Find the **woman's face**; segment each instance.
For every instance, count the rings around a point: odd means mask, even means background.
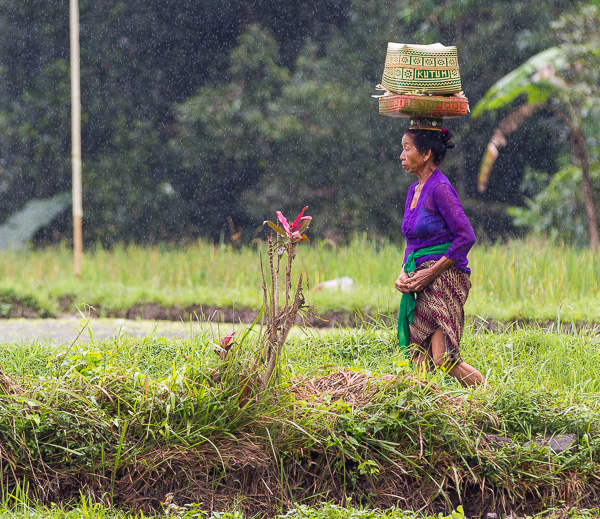
[[[431,155],[430,150],[423,154],[420,153],[414,143],[413,136],[409,134],[405,134],[402,139],[402,145],[403,149],[400,158],[402,166],[408,174],[415,174],[423,169]]]

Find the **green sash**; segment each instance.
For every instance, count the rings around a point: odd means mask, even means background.
[[[407,294],[402,294],[398,319],[398,330],[397,335],[400,347],[405,354],[406,358],[410,360],[410,353],[409,349],[410,341],[410,332],[409,323],[413,322],[416,299],[416,293],[412,292]],[[416,250],[409,255],[403,267],[406,274],[412,273],[416,268],[416,259],[425,256],[430,255],[445,254],[453,243],[451,242],[440,244]]]

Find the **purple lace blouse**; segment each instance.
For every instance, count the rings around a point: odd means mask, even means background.
[[[440,170],[436,169],[425,183],[415,208],[410,210],[410,205],[418,182],[413,183],[408,191],[402,228],[406,241],[404,263],[410,253],[419,249],[448,242],[453,242],[452,246],[443,256],[457,261],[455,268],[469,273],[467,255],[476,240],[474,232],[464,212],[456,192],[446,177]],[[443,255],[429,255],[416,259],[417,267],[427,261],[440,259]]]

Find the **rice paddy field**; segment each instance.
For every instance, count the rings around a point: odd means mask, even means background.
[[[316,312],[362,312],[376,317],[355,328],[297,329],[288,340],[280,361],[277,383],[266,392],[258,391],[254,373],[260,368],[262,331],[259,324],[236,324],[235,344],[225,360],[215,352],[227,328],[208,328],[196,314],[185,337],[170,338],[154,332],[138,338],[122,333],[96,340],[93,319],[83,315],[75,338],[66,342],[40,338],[3,343],[0,383],[0,517],[45,517],[316,518],[384,518],[405,519],[481,517],[600,517],[600,412],[599,257],[587,250],[532,240],[479,247],[470,254],[473,287],[467,308],[467,325],[461,346],[464,359],[484,373],[490,386],[466,390],[444,372],[416,373],[398,349],[393,322],[376,318],[394,312],[399,300],[392,287],[402,258],[399,246],[357,239],[350,246],[333,249],[322,244],[299,248],[295,273],[306,272],[312,286],[304,294]],[[261,304],[259,248],[238,250],[201,243],[182,249],[125,247],[88,253],[80,281],[68,274],[72,258],[66,248],[0,255],[4,315],[26,307],[35,315],[58,315],[82,305],[93,305],[99,315],[118,315],[135,305],[153,304],[167,308],[228,307],[258,311]],[[356,285],[350,293],[316,288],[319,282],[350,275]],[[504,323],[501,327],[481,327],[484,321]]]
[[[0,316],[36,315],[45,317],[92,307],[101,316],[139,316],[141,306],[171,310],[170,316],[187,319],[191,315],[220,308],[228,310],[232,318],[246,310],[256,311],[261,308],[260,256],[262,245],[238,249],[228,246],[200,242],[182,248],[117,246],[111,250],[96,248],[85,253],[82,276],[77,280],[73,274],[71,251],[65,247],[29,251],[3,252],[0,256]],[[507,322],[515,320],[553,322],[600,323],[600,260],[592,251],[536,239],[530,239],[493,245],[477,245],[469,255],[473,286],[466,308],[467,315]],[[303,273],[309,284],[307,299],[318,316],[335,312],[381,314],[397,312],[399,294],[392,286],[402,266],[403,247],[389,242],[376,243],[364,237],[358,237],[347,246],[337,247],[322,243],[298,246],[294,269],[296,276]],[[353,280],[353,289],[347,292],[320,288],[322,282],[347,276]]]

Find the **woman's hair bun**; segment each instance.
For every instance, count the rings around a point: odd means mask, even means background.
[[[442,142],[444,145],[446,149],[452,149],[455,147],[455,143],[453,142],[452,141],[454,135],[453,132],[443,127],[442,132]]]
[[[421,154],[426,153],[429,149],[433,154],[433,160],[435,165],[439,165],[445,157],[447,150],[455,147],[454,141],[452,143],[453,134],[450,130],[444,129],[441,131],[438,129],[434,130],[425,129],[409,128],[406,132],[407,135],[411,135],[417,149]]]

